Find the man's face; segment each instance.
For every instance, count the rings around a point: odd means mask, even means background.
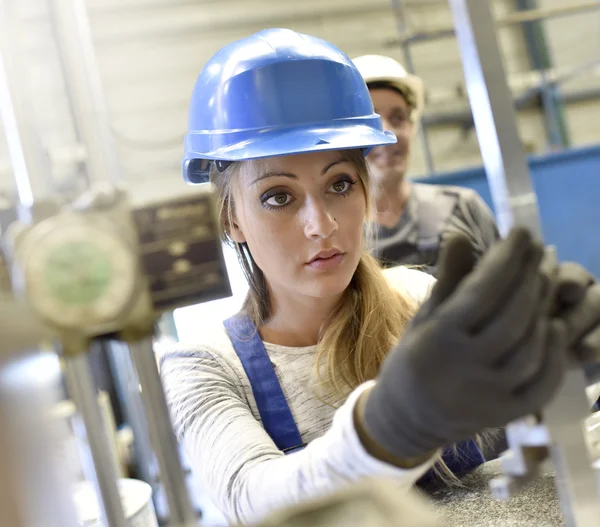
[[[389,145],[376,147],[370,152],[368,158],[373,182],[377,184],[384,184],[395,183],[403,178],[408,169],[413,137],[414,126],[410,119],[411,110],[404,97],[395,89],[382,87],[370,89],[370,93],[376,113],[380,115],[382,120],[384,129],[394,132],[397,138],[397,143]]]

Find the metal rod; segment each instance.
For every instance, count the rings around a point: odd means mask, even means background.
[[[178,450],[177,442],[173,430],[153,348],[151,338],[146,338],[138,342],[130,343],[131,357],[137,372],[141,388],[141,395],[149,430],[150,439],[158,462],[160,478],[165,490],[169,511],[171,525],[179,527],[192,527],[198,522],[192,506]]]
[[[64,362],[65,368],[65,376],[70,397],[76,405],[83,419],[85,427],[85,436],[90,448],[95,471],[94,475],[98,493],[102,517],[108,527],[127,527],[123,506],[120,497],[117,484],[118,474],[112,458],[110,445],[96,396],[96,392],[87,354],[82,352],[74,356],[66,357]]]
[[[555,481],[565,522],[565,527],[585,527],[597,525],[600,517],[600,496],[596,472],[592,467],[586,439],[585,420],[589,415],[589,405],[585,390],[587,383],[583,369],[579,364],[567,372],[565,379],[559,391],[542,413],[543,420],[549,433],[551,442],[550,451],[556,471]]]
[[[433,157],[426,126],[423,121],[419,124],[419,134],[424,156],[427,175],[432,175],[435,171]],[[399,33],[406,31],[406,13],[404,0],[392,0],[392,7],[396,15],[396,23]],[[415,68],[409,41],[402,44],[402,48],[406,70],[411,74],[415,74]]]
[[[467,107],[462,109],[454,110],[446,112],[437,112],[434,114],[426,114],[423,118],[426,123],[430,126],[452,125],[454,124],[469,128],[474,125],[473,117],[471,109]],[[559,100],[566,104],[585,102],[600,99],[600,89],[596,88],[591,88],[567,93],[561,92],[559,95]],[[532,107],[535,102],[535,97],[540,91],[539,90],[513,99],[514,107],[518,110],[523,110]]]
[[[100,76],[94,50],[91,30],[84,0],[48,0],[53,24],[53,29],[60,53],[60,59],[73,111],[73,117],[87,152],[87,174],[89,182],[109,181],[115,183],[121,181],[121,170],[111,129],[110,121],[103,94]]]
[[[0,115],[7,140],[18,195],[21,206],[26,209],[30,209],[36,200],[49,193],[51,188],[51,175],[48,162],[44,163],[40,138],[31,119],[31,113],[27,111],[27,88],[23,84],[16,66],[16,60],[19,55],[18,22],[9,1],[0,1]],[[29,217],[21,218],[27,221]]]
[[[600,3],[596,0],[574,4],[566,4],[559,6],[521,11],[516,13],[512,13],[495,21],[496,27],[505,27],[518,24],[540,20],[573,15],[598,10],[600,9]],[[412,43],[422,42],[451,37],[455,35],[454,27],[443,25],[424,31],[415,31],[407,32],[399,38],[390,40],[386,44],[389,46],[395,46],[400,45],[405,41],[409,41]]]
[[[154,467],[155,463],[154,453],[150,442],[148,425],[145,418],[143,404],[141,398],[139,383],[128,347],[124,343],[116,341],[98,343],[100,345],[107,346],[109,361],[115,376],[115,385],[127,422],[131,427],[134,439],[134,464],[141,478],[153,487],[153,496],[157,496],[158,488],[157,474]]]
[[[541,21],[525,22],[521,25],[531,69],[540,71],[540,79],[541,110],[545,121],[547,140],[551,148],[568,146],[568,140],[564,117],[563,107],[558,98],[559,88],[550,83],[549,72],[553,66],[551,52],[547,44],[546,32]],[[517,7],[521,12],[538,8],[537,0],[516,0]]]
[[[521,142],[514,109],[512,95],[508,86],[489,1],[484,0],[450,0],[464,72],[467,90],[473,113],[476,131],[491,192],[500,232],[505,236],[514,224],[525,226],[535,235],[542,238],[541,225],[537,205],[537,198],[530,178],[527,160]]]

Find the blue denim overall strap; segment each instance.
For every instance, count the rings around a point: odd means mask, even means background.
[[[480,449],[474,440],[469,440],[458,443],[455,447],[446,449],[442,455],[443,460],[451,472],[457,476],[461,476],[475,469],[486,461]],[[431,469],[420,479],[418,483],[425,483],[435,478],[435,473]]]
[[[255,325],[248,315],[239,313],[224,321],[224,325],[230,340],[249,380],[262,422],[264,428],[279,449],[286,453],[297,448],[304,446],[298,429],[269,357]]]

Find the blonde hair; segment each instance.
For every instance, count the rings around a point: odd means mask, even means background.
[[[378,262],[367,250],[369,238],[373,238],[372,222],[367,222],[365,230],[367,241],[356,270],[338,305],[322,325],[317,346],[316,369],[321,386],[334,403],[343,401],[350,391],[362,383],[375,378],[385,357],[395,345],[419,307],[412,298],[392,288],[387,281]],[[235,249],[241,266],[249,285],[249,290],[242,307],[258,328],[271,317],[271,307],[266,280],[262,271],[255,263],[246,243],[235,243],[228,234],[233,221],[234,211],[233,192],[243,162],[232,164],[220,172],[211,164],[210,179],[216,189],[221,236],[223,240]],[[372,205],[368,168],[361,150],[346,150],[341,152],[345,159],[354,165],[363,188],[368,216]],[[440,459],[436,466],[437,472],[443,479],[459,481]]]

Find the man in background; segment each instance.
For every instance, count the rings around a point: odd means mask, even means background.
[[[480,257],[499,236],[493,215],[482,199],[475,191],[466,188],[410,182],[407,177],[412,147],[424,105],[424,88],[422,80],[416,76],[408,74],[402,65],[390,57],[375,55],[364,55],[353,60],[369,88],[376,113],[380,115],[385,129],[394,132],[398,140],[396,144],[376,147],[368,155],[376,206],[378,240],[374,252],[384,266],[405,265],[417,265],[434,275],[440,247],[448,236],[460,231],[469,237],[475,256]]]

